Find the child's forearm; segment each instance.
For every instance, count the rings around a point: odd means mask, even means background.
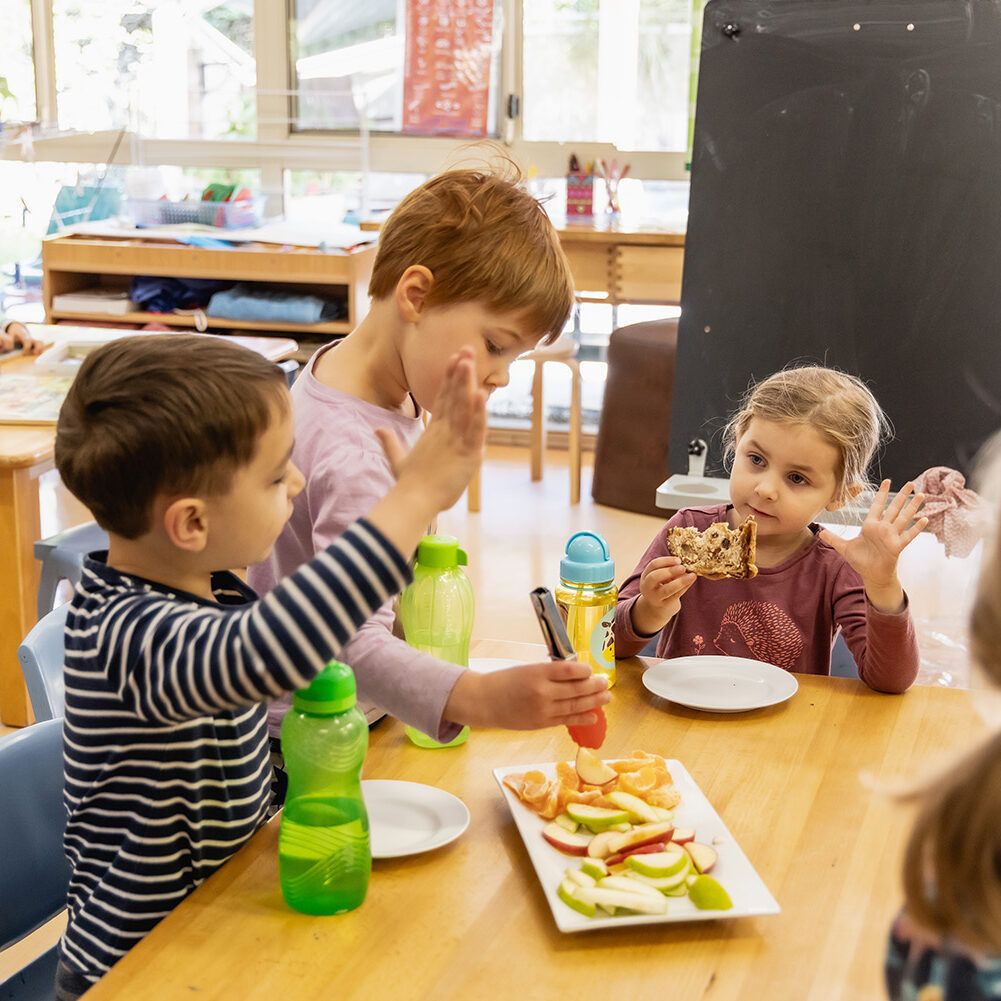
[[[904,610],[905,604],[904,592],[898,578],[894,577],[892,581],[876,585],[864,582],[864,587],[866,596],[871,605],[879,611],[888,614],[898,614]]]
[[[641,594],[633,604],[630,611],[632,626],[636,633],[649,637],[658,632],[666,625],[670,618],[665,616],[647,602]]]

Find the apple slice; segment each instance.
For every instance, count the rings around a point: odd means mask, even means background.
[[[730,910],[733,906],[733,902],[725,888],[711,876],[699,875],[691,885],[688,892],[689,898],[697,908],[705,910]]]
[[[653,823],[662,822],[655,812],[654,808],[638,797],[622,791],[612,791],[607,796],[608,800],[627,812],[629,819],[635,823]]]
[[[650,807],[657,816],[658,821],[663,822],[671,822],[674,818],[674,810],[664,808],[656,806],[652,806]]]
[[[611,867],[623,862],[629,855],[636,854],[648,854],[656,852],[662,852],[666,849],[668,842],[661,841],[650,844],[637,846],[614,854],[605,860],[606,864]]]
[[[624,861],[627,866],[643,875],[655,878],[669,877],[689,867],[689,859],[684,850],[673,845],[667,847],[664,852],[645,855],[631,855]]]
[[[683,846],[690,856],[697,872],[701,874],[709,872],[714,866],[719,858],[715,849],[708,845],[692,841]]]
[[[596,885],[597,880],[593,877],[581,870],[568,868],[564,873],[564,878],[569,880],[577,886],[590,887]]]
[[[568,816],[573,820],[586,826],[596,833],[606,830],[612,826],[626,822],[628,814],[624,809],[611,809],[580,803],[568,803],[566,810]]]
[[[608,765],[590,749],[582,746],[578,748],[575,763],[575,767],[580,780],[586,784],[596,786],[605,786],[618,780],[618,773]]]
[[[544,839],[560,851],[570,855],[581,856],[586,855],[592,838],[590,834],[585,835],[570,832],[555,822],[550,822],[541,832]]]
[[[570,833],[575,833],[578,829],[580,825],[579,822],[573,819],[566,813],[562,813],[555,818],[554,822],[562,827]]]
[[[627,832],[632,829],[633,825],[628,822],[624,822],[622,823],[613,825],[608,829],[621,833]]]
[[[605,877],[609,874],[606,863],[600,859],[587,857],[581,865],[581,871],[595,880]]]
[[[597,885],[605,889],[615,889],[630,893],[640,893],[649,896],[657,896],[661,892],[650,885],[622,876],[609,876],[601,880]]]
[[[647,876],[628,868],[623,876],[651,887],[662,893],[669,895],[680,896],[687,894],[689,887],[687,881],[688,875],[691,871],[690,865],[686,864],[685,868],[670,876],[656,878]]]
[[[625,852],[629,848],[657,842],[668,842],[673,832],[673,825],[665,823],[639,825],[634,827],[628,832],[612,834],[609,854]]]
[[[614,852],[611,846],[612,840],[623,836],[616,832],[606,831],[593,836],[587,848],[586,854],[593,859],[603,859]]]
[[[679,845],[683,845],[687,843],[695,840],[695,831],[691,829],[676,828],[671,838],[672,842]]]
[[[577,894],[579,887],[568,879],[564,878],[558,887],[557,896],[568,906],[587,917],[594,917],[596,913],[596,903],[582,900]]]
[[[578,888],[576,895],[577,899],[595,905],[609,906],[651,915],[666,913],[667,908],[667,901],[661,896],[659,900],[641,893],[629,893],[615,889],[607,889],[597,886],[593,888]]]

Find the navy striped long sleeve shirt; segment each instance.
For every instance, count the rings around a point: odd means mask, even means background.
[[[213,575],[215,602],[121,573],[96,560],[87,560],[67,618],[65,665],[66,699],[64,740],[66,824],[65,849],[72,868],[68,899],[69,920],[61,944],[62,960],[93,983],[253,835],[267,814],[271,781],[265,700],[304,686],[382,604],[411,579],[407,562],[374,526],[362,520],[261,600],[231,572]]]

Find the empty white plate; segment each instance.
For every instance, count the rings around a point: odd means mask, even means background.
[[[742,712],[778,704],[792,697],[798,689],[798,683],[794,675],[772,664],[751,659],[725,656],[705,655],[678,658],[662,661],[648,668],[642,676],[644,686],[654,694],[689,708],[720,713]]]
[[[425,852],[445,845],[456,839],[467,829],[470,819],[469,811],[461,800],[444,790],[418,783],[395,780],[363,780],[362,789],[370,824],[372,858],[396,858]]]

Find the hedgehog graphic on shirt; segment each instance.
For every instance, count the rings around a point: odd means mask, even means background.
[[[767,662],[788,670],[793,670],[804,648],[804,639],[798,627],[784,609],[770,602],[742,601],[730,605],[725,612],[713,645],[723,655],[745,657]]]

